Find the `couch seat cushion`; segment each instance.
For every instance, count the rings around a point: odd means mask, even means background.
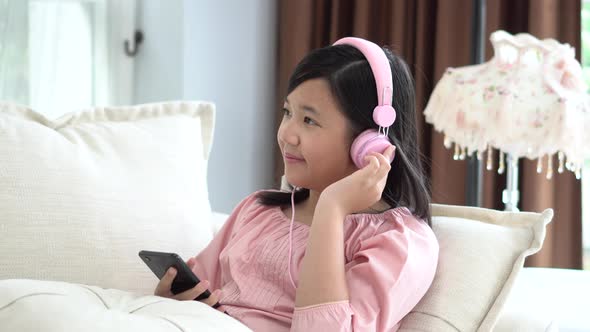
[[[17,331],[24,332],[35,331],[56,332],[61,331],[140,331],[145,332],[200,331],[228,331],[243,332],[251,330],[237,320],[200,302],[194,301],[179,301],[150,295],[146,296],[124,291],[63,282],[20,279],[0,280],[0,320],[2,324],[2,331]]]

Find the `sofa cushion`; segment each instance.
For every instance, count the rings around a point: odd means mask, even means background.
[[[0,280],[0,322],[2,322],[2,331],[17,331],[21,332],[38,331],[51,332],[74,331],[92,331],[96,332],[127,331],[158,332],[197,331],[202,332],[211,331],[245,332],[251,330],[237,320],[201,302],[195,301],[180,301],[154,296],[144,296],[113,289],[103,289],[99,287],[60,282],[28,280]]]
[[[506,212],[480,208],[432,204],[433,228],[440,245],[439,261],[435,278],[429,290],[419,303],[402,321],[400,331],[435,331],[439,332],[454,331],[492,331],[516,279],[523,266],[525,257],[539,251],[545,236],[545,226],[552,220],[553,212],[550,208],[541,213],[523,212]]]
[[[56,120],[50,120],[27,107],[11,104],[0,104],[0,243],[0,279],[22,278],[65,281],[151,294],[158,280],[137,256],[140,250],[173,251],[188,259],[204,248],[213,236],[206,177],[207,165],[213,137],[214,105],[202,102],[172,102],[124,107],[95,108],[67,114]]]

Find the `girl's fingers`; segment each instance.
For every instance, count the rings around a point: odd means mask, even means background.
[[[172,267],[168,269],[166,273],[159,282],[156,287],[154,294],[160,296],[168,297],[172,295],[171,290],[171,286],[174,279],[176,275],[176,270]]]
[[[376,175],[380,176],[387,173],[391,168],[391,166],[388,157],[384,156],[385,155],[378,153],[374,152],[369,155],[374,158],[378,161],[377,166],[378,164],[378,167],[375,171]]]
[[[376,172],[379,169],[380,165],[379,158],[378,160],[376,156],[373,152],[364,157],[364,159],[369,163],[362,169],[366,170],[367,173],[372,174]]]
[[[376,158],[376,168],[381,168],[386,165],[389,166],[385,168],[390,168],[391,164],[392,157],[394,156],[396,148],[394,145],[392,145],[386,149],[383,153],[372,152],[365,156],[365,160],[369,161],[369,164],[371,164],[371,160],[374,158],[372,157]]]
[[[222,290],[218,289],[211,293],[213,294],[206,299],[202,301],[210,306],[213,306],[219,302],[221,291]]]
[[[379,159],[381,167],[380,168],[377,174],[381,176],[387,174],[391,168],[391,165],[389,160],[387,156],[380,154],[376,154],[376,157]]]
[[[365,158],[369,158],[371,165],[366,166],[367,170],[366,175],[370,180],[369,186],[375,185],[380,186],[384,186],[388,174],[391,169],[391,166],[387,157],[382,154],[378,153],[372,153]],[[380,189],[383,190],[383,188]]]
[[[196,286],[181,293],[177,294],[173,297],[178,300],[192,300],[196,298],[207,290],[209,286],[209,282],[206,280],[202,280],[204,281],[199,282]]]
[[[187,265],[191,271],[193,270],[194,266],[195,263],[193,258],[189,258],[186,262]]]
[[[389,164],[390,164],[393,159],[396,150],[396,146],[392,145],[386,149],[383,154],[386,158]]]
[[[381,187],[385,185],[385,183],[388,174],[391,169],[390,159],[387,159],[395,152],[395,147],[393,146],[385,150],[383,154],[375,152],[368,154],[364,159],[369,162],[363,169],[364,176],[369,180],[368,186],[377,186]],[[384,190],[382,187],[380,191]]]

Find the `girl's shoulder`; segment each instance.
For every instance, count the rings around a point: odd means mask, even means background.
[[[243,198],[240,202],[234,209],[233,214],[236,214],[236,217],[242,222],[246,222],[261,214],[270,210],[273,210],[274,206],[265,205],[260,202],[260,194],[271,191],[280,192],[276,190],[258,190]]]
[[[345,222],[350,227],[355,228],[374,235],[384,232],[396,229],[407,228],[423,230],[424,226],[430,228],[425,221],[417,217],[406,207],[395,207],[379,213],[362,213],[352,214],[347,216]]]
[[[373,246],[377,246],[382,245],[386,247],[389,243],[394,242],[399,246],[411,246],[414,244],[420,244],[420,247],[432,254],[438,253],[438,242],[431,227],[427,223],[427,222],[416,216],[406,207],[396,207],[383,212],[374,214],[368,213],[362,213],[349,215],[345,221],[345,246],[347,258],[351,258],[370,243]]]
[[[237,210],[242,213],[245,212],[253,210],[251,209],[256,209],[265,206],[260,203],[259,198],[260,194],[265,193],[263,192],[267,192],[270,190],[258,190],[248,195],[240,201],[234,210]]]

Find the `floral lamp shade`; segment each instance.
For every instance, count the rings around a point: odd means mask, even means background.
[[[580,178],[584,160],[590,156],[590,99],[586,91],[587,87],[583,81],[581,66],[575,58],[575,51],[569,44],[562,44],[552,39],[540,40],[529,34],[511,35],[503,31],[495,31],[490,38],[494,51],[493,59],[482,64],[456,68],[448,68],[436,86],[424,112],[426,121],[434,125],[435,129],[445,135],[444,143],[447,148],[455,147],[455,159],[461,159],[475,152],[479,159],[487,151],[487,169],[492,167],[492,149],[499,149],[499,173],[504,172],[504,153],[514,158],[538,159],[538,173],[546,162],[548,179],[553,175],[553,158],[557,155],[558,171],[563,173],[564,167],[573,172]]]

